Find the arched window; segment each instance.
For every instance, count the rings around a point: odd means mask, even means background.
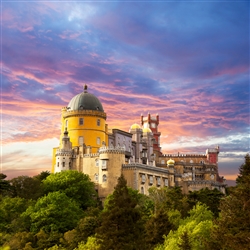
[[[104,174],[102,178],[104,183],[105,182],[107,181],[107,176]]]
[[[144,187],[141,187],[141,194],[144,194]]]
[[[100,126],[100,119],[97,119],[97,126]]]

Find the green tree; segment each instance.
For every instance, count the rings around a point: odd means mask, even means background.
[[[5,180],[7,176],[5,174],[1,173],[0,174],[0,195],[4,196],[9,194],[9,193],[11,190],[11,186],[8,180]]]
[[[113,199],[111,199],[107,205],[107,209],[103,212],[102,216],[101,225],[97,230],[98,244],[100,244],[100,249],[103,250],[116,250],[145,249],[143,238],[143,232],[144,230],[139,209],[136,202],[129,194],[128,189],[126,185],[126,181],[122,175],[118,180],[118,182],[113,193]]]
[[[88,238],[86,243],[82,242],[79,243],[78,247],[73,250],[99,250],[101,249],[96,238],[97,237],[92,236]]]
[[[4,243],[4,246],[9,246],[11,250],[14,250],[25,249],[25,246],[27,250],[28,245],[34,243],[34,235],[32,233],[28,232],[19,232],[12,235],[9,240]]]
[[[158,244],[163,244],[164,240],[163,236],[168,234],[171,230],[175,228],[173,224],[169,221],[168,215],[166,211],[162,209],[158,209],[155,215],[154,213],[146,223],[145,228],[145,240],[148,244],[150,248],[152,248]]]
[[[221,250],[234,250],[238,249],[245,250],[250,249],[250,183],[249,158],[248,153],[245,158],[245,162],[240,168],[240,174],[237,180],[237,184],[235,188],[231,190],[230,195],[221,200],[220,210],[221,209],[220,215],[213,230],[212,239],[208,244],[208,249]]]
[[[188,197],[188,201],[193,207],[197,202],[201,202],[207,205],[208,207],[213,213],[217,218],[219,214],[219,207],[221,198],[224,197],[224,194],[217,190],[218,189],[210,190],[207,188],[197,191],[189,192]]]
[[[101,210],[97,208],[90,208],[86,211],[84,211],[84,218],[80,219],[77,226],[72,230],[68,231],[64,233],[63,241],[63,245],[68,249],[73,249],[77,247],[79,242],[86,242],[88,238],[95,235],[95,231],[100,225],[100,214]]]
[[[17,197],[13,198],[9,197],[5,197],[1,199],[0,206],[0,232],[16,233],[17,232],[23,230],[23,226],[21,217],[19,216],[26,210],[28,206],[32,204],[32,202],[28,202],[23,198]]]
[[[45,233],[55,232],[59,232],[63,233],[74,228],[77,224],[78,220],[82,217],[82,211],[78,204],[75,200],[71,199],[63,193],[58,191],[56,192],[51,192],[46,196],[39,198],[34,206],[30,206],[22,215],[22,217],[30,219],[30,231],[36,233],[43,229]]]
[[[250,155],[246,153],[245,160],[244,164],[241,165],[239,169],[239,174],[236,180],[236,183],[239,184],[247,184],[249,182],[250,170]]]
[[[177,210],[181,212],[182,216],[185,217],[190,209],[190,207],[187,201],[187,199],[182,193],[182,191],[180,187],[168,188],[168,187],[157,189],[159,188],[153,187],[149,189],[149,196],[152,200],[154,203],[155,207],[155,211],[158,209],[163,209],[167,211],[173,210]]]
[[[44,230],[40,230],[39,232],[35,234],[36,241],[35,244],[35,249],[40,250],[42,250],[50,248],[54,246],[56,250],[56,246],[59,244],[60,246],[60,239],[62,238],[63,234],[58,232],[53,231],[48,233],[47,234]],[[59,249],[61,249],[60,247]]]
[[[181,237],[181,242],[177,244],[180,250],[192,250],[190,242],[189,236],[187,231],[183,231],[185,232],[181,235],[180,239]]]
[[[20,176],[10,180],[10,183],[12,187],[13,196],[27,199],[32,199],[36,200],[37,199],[43,195],[43,190],[41,184],[41,183],[38,179],[27,176]]]
[[[50,174],[50,172],[48,171],[42,171],[41,173],[33,177],[34,178],[35,178],[41,181],[45,180]]]
[[[179,247],[184,245],[183,239],[183,235],[187,232],[189,240],[188,241],[191,246],[191,250],[201,250],[206,249],[206,243],[204,239],[209,239],[213,225],[213,214],[208,208],[205,204],[198,203],[193,209],[189,211],[189,216],[181,220],[179,226],[177,230],[171,230],[165,239],[164,244],[156,247],[157,250],[170,250],[174,249],[177,250],[182,249]],[[186,243],[187,245],[187,240]]]
[[[69,197],[73,199],[79,203],[82,209],[85,209],[91,206],[95,206],[98,204],[97,199],[97,192],[96,194],[94,183],[90,181],[89,176],[77,171],[68,170],[70,171],[63,171],[59,173],[51,174],[43,181],[45,193],[53,192],[58,191],[65,193]]]

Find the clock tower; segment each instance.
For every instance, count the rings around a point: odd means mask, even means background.
[[[158,156],[162,154],[161,152],[160,141],[160,137],[161,133],[159,132],[158,131],[159,120],[159,116],[157,113],[156,116],[151,116],[151,115],[149,112],[148,114],[145,118],[142,114],[141,117],[141,124],[143,127],[144,128],[150,128],[153,134],[154,139],[153,142],[153,147],[154,153]]]

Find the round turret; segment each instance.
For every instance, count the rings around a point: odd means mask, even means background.
[[[73,97],[66,108],[63,108],[62,111],[61,124],[62,122],[61,132],[60,147],[62,147],[62,141],[65,135],[65,132],[69,134],[72,143],[72,147],[89,146],[92,148],[92,153],[96,153],[101,146],[105,144],[108,145],[108,139],[106,131],[106,114],[100,101],[95,95],[88,93],[87,88],[85,84],[83,92]]]

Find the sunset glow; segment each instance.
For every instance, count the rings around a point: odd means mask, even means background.
[[[163,153],[197,153],[204,154],[207,148],[220,146],[219,163],[219,173],[227,179],[234,180],[249,148],[249,1],[169,1],[165,2],[115,1],[108,2],[96,1],[2,1],[1,39],[2,65],[1,69],[2,149],[2,158],[1,171],[11,178],[20,175],[34,175],[46,170],[51,170],[52,148],[59,146],[61,108],[66,106],[75,95],[83,91],[84,84],[88,85],[89,92],[97,96],[107,114],[107,123],[110,128],[117,128],[127,131],[133,123],[140,123],[140,115],[159,114],[160,119],[161,145]]]

